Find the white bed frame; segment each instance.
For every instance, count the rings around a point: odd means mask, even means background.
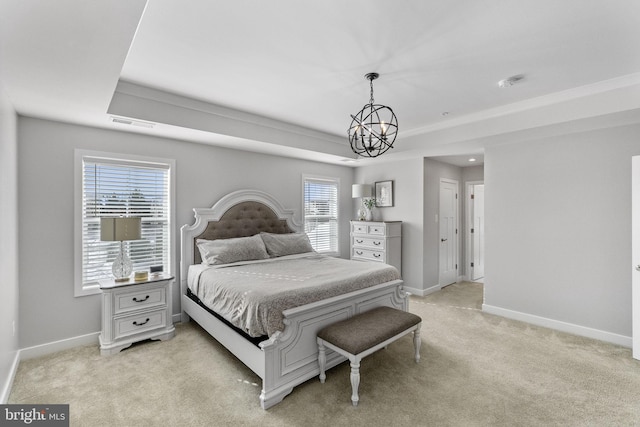
[[[318,353],[316,334],[323,327],[378,306],[389,306],[408,311],[407,294],[402,290],[403,280],[397,280],[283,311],[285,329],[256,346],[200,306],[187,296],[187,280],[188,268],[194,261],[194,238],[203,232],[209,221],[217,221],[230,208],[244,201],[260,202],[272,209],[278,218],[285,219],[292,230],[301,231],[301,226],[294,221],[292,210],[284,209],[278,201],[266,193],[256,190],[241,190],[229,194],[221,199],[211,208],[195,208],[195,224],[181,226],[181,251],[180,272],[182,321],[194,320],[262,379],[261,406],[266,409],[278,403],[298,385],[319,374]],[[335,352],[329,351],[326,356],[326,368],[332,367],[347,359]]]

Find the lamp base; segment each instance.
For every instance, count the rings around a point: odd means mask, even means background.
[[[121,282],[128,281],[133,269],[132,262],[126,254],[123,241],[121,241],[120,251],[113,263],[112,270],[116,282]]]

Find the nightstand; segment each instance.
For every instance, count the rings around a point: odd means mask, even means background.
[[[100,350],[102,355],[115,354],[136,342],[148,339],[166,340],[172,338],[175,332],[172,320],[172,298],[171,287],[174,277],[165,274],[155,276],[151,274],[147,280],[141,281],[116,282],[112,280],[103,280],[99,282],[102,293],[102,330],[100,336]]]

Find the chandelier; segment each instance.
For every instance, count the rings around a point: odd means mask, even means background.
[[[374,103],[373,88],[373,81],[379,77],[379,73],[367,73],[364,77],[370,81],[370,98],[369,103],[365,105],[361,111],[355,115],[351,115],[352,121],[348,131],[348,135],[351,147],[355,154],[365,157],[376,157],[384,153],[390,148],[392,148],[397,135],[398,127],[396,115],[390,107]]]

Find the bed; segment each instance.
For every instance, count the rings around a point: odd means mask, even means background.
[[[328,325],[379,306],[388,306],[408,311],[408,297],[402,289],[403,283],[399,276],[375,276],[380,283],[363,285],[361,279],[352,278],[346,270],[373,267],[373,263],[328,258],[313,253],[285,254],[281,257],[272,254],[268,244],[270,259],[226,264],[224,257],[220,258],[222,264],[211,269],[203,264],[201,254],[205,255],[205,264],[211,260],[206,251],[202,252],[203,244],[209,245],[224,244],[234,239],[248,240],[273,237],[277,243],[302,232],[300,224],[294,221],[293,211],[286,209],[274,198],[268,194],[257,190],[241,190],[226,195],[211,208],[194,208],[195,220],[193,224],[181,226],[181,249],[180,274],[182,321],[195,321],[262,379],[262,388],[259,399],[262,408],[266,409],[278,403],[298,385],[319,374],[316,337],[317,331]],[[228,314],[218,312],[215,306],[218,296],[198,295],[200,275],[210,274],[219,276],[235,274],[229,281],[241,289],[239,295],[252,294],[241,286],[249,286],[251,281],[266,277],[270,279],[269,283],[300,282],[302,287],[317,274],[304,274],[300,271],[310,271],[306,265],[291,273],[286,266],[304,262],[317,262],[337,262],[337,270],[344,270],[345,276],[335,274],[322,293],[315,295],[310,290],[305,298],[274,296],[268,296],[277,302],[273,308],[263,310],[260,315],[235,317],[260,317],[267,319],[266,326],[245,326]],[[334,352],[328,352],[326,356],[327,369],[347,359]],[[252,313],[258,313],[260,309],[256,308]]]

